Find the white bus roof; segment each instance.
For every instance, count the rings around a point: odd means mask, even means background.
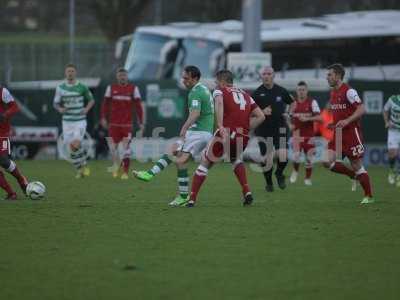
[[[315,40],[344,38],[390,36],[400,36],[400,10],[382,10],[378,11],[361,11],[338,14],[330,14],[312,18],[279,19],[263,20],[261,26],[261,39],[265,42],[301,40]],[[185,22],[172,23],[161,26],[144,26],[138,27],[137,32],[143,32],[157,34],[165,36],[181,38],[186,37],[194,37],[208,39],[223,42],[225,46],[235,43],[242,43],[242,22],[235,20],[228,20],[217,23],[207,23]]]

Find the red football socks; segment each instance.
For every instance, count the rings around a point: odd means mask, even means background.
[[[197,195],[201,187],[207,176],[208,170],[208,169],[200,165],[196,170],[192,180],[192,184],[190,196],[190,200],[196,201]]]
[[[307,179],[310,179],[312,174],[312,167],[307,167],[305,168],[306,174],[305,178]]]
[[[332,166],[330,168],[331,171],[337,173],[346,175],[353,179],[355,176],[355,172],[345,166],[343,163],[339,162],[334,162]]]
[[[9,173],[16,178],[22,190],[25,192],[26,188],[27,184],[28,186],[28,181],[25,176],[22,175],[19,170],[16,164],[14,170]]]
[[[121,163],[122,168],[124,173],[128,173],[129,172],[130,160],[129,158],[124,158]]]
[[[364,195],[367,197],[372,197],[372,190],[369,176],[367,172],[363,172],[360,174],[356,175],[356,179],[358,180],[364,191]]]
[[[234,169],[234,172],[242,188],[242,192],[244,196],[245,195],[250,191],[247,181],[246,171],[243,163],[238,163]]]

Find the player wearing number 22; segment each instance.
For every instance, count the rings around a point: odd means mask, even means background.
[[[342,81],[346,72],[341,64],[334,64],[328,67],[327,80],[331,88],[330,101],[330,107],[333,117],[333,124],[331,125],[334,129],[334,138],[329,142],[328,161],[323,165],[334,172],[346,175],[353,179],[357,179],[364,190],[364,197],[361,203],[365,204],[373,202],[371,185],[369,176],[362,163],[362,159],[364,152],[360,120],[365,111],[363,103],[355,90]],[[350,159],[351,169],[347,168],[343,163],[336,160],[338,153]]]
[[[10,120],[13,115],[19,112],[19,108],[13,97],[10,93],[6,88],[0,86],[0,166],[6,171],[16,178],[20,186],[24,193],[26,192],[26,188],[28,181],[25,176],[21,174],[15,162],[9,158],[11,153],[9,136],[10,136]],[[16,200],[17,196],[15,192],[9,184],[6,179],[2,171],[0,171],[0,187],[7,192],[6,200]]]
[[[209,143],[204,153],[200,164],[196,170],[192,181],[191,192],[188,198],[187,206],[191,207],[195,205],[196,199],[201,186],[206,178],[209,168],[224,157],[228,159],[233,165],[233,170],[242,188],[243,200],[243,205],[251,205],[253,198],[247,180],[244,164],[241,160],[241,155],[247,145],[249,138],[249,131],[255,128],[264,121],[265,117],[261,110],[247,93],[233,85],[233,74],[227,70],[217,71],[216,78],[217,87],[213,94],[217,124],[217,129],[213,138]]]

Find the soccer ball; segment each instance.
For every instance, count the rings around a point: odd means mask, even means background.
[[[38,181],[33,181],[28,184],[26,189],[26,193],[29,198],[33,200],[37,200],[44,197],[44,196],[46,189],[46,188],[43,183],[42,183]]]

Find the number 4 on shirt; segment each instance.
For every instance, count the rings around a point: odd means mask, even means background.
[[[234,102],[240,106],[240,110],[245,110],[245,106],[246,104],[245,98],[243,94],[239,92],[232,92],[233,96]]]

